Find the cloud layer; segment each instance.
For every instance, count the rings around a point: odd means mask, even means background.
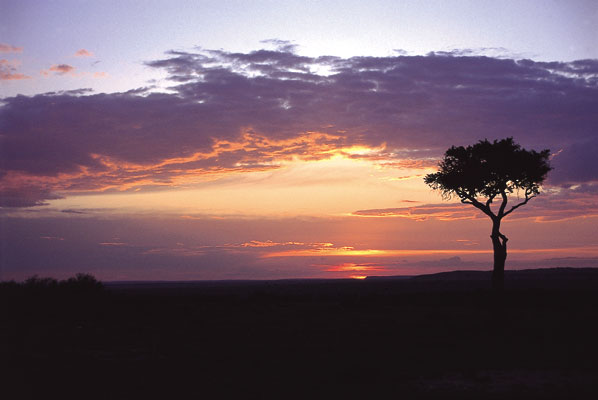
[[[70,192],[187,185],[208,174],[276,168],[279,161],[295,157],[305,159],[327,158],[337,150],[355,146],[382,148],[377,156],[389,163],[429,163],[431,158],[439,158],[448,146],[510,136],[527,148],[549,148],[556,153],[550,184],[592,192],[598,179],[598,168],[594,160],[598,144],[598,60],[581,60],[567,63],[504,59],[444,53],[415,56],[338,58],[325,56],[313,58],[296,55],[293,47],[278,42],[278,49],[239,53],[209,50],[194,52],[169,51],[164,59],[146,62],[148,67],[167,71],[173,85],[167,94],[144,88],[123,93],[91,94],[82,91],[4,98],[0,107],[0,198],[4,207],[31,206]],[[55,65],[53,72],[60,74],[72,73],[69,65]]]
[[[537,222],[560,221],[580,217],[598,217],[598,202],[595,194],[576,190],[561,190],[557,193],[550,192],[534,199],[528,204],[508,216],[508,220],[531,219]],[[394,217],[405,218],[417,221],[423,221],[431,219],[443,221],[452,221],[464,219],[487,219],[488,217],[472,206],[458,203],[428,204],[409,207],[357,210],[352,215],[363,217]]]
[[[444,222],[433,220],[423,223],[407,219],[393,220],[384,219],[368,220],[354,217],[326,218],[253,219],[171,218],[146,216],[107,216],[91,210],[86,214],[63,213],[54,217],[20,218],[5,217],[2,221],[6,235],[2,238],[3,252],[0,261],[0,280],[22,280],[35,274],[63,278],[87,271],[104,280],[270,279],[310,277],[329,278],[372,275],[418,274],[456,269],[490,269],[492,262],[492,250],[489,236],[490,224],[486,221],[458,221]],[[586,222],[569,221],[534,226],[520,221],[509,222],[507,233],[512,240],[508,264],[510,268],[581,266],[596,266],[598,248],[591,233],[595,230],[595,219]],[[562,233],[573,230],[589,234],[576,239]]]

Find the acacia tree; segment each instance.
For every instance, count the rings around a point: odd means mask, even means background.
[[[540,186],[551,169],[549,162],[550,151],[546,149],[539,152],[524,149],[510,137],[499,141],[490,142],[486,139],[470,146],[453,146],[446,151],[443,159],[439,164],[439,171],[425,176],[424,182],[434,189],[441,191],[443,198],[448,199],[456,195],[465,204],[470,204],[480,210],[492,220],[492,229],[491,236],[494,253],[494,262],[492,278],[492,287],[501,291],[504,286],[504,270],[507,253],[507,237],[499,231],[502,219],[518,208],[526,204],[540,193]],[[509,197],[517,196],[517,201],[509,207]],[[496,199],[498,205],[492,205]]]

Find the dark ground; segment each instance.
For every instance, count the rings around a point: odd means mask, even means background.
[[[509,272],[503,297],[491,293],[489,273],[452,273],[408,279],[377,278],[360,281],[355,280],[109,284],[102,293],[50,293],[3,289],[0,293],[0,380],[5,399],[61,397],[96,398],[229,398],[240,399],[429,398],[492,399],[515,398],[598,398],[598,269]]]

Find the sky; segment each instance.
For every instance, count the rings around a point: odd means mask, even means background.
[[[369,275],[410,275],[462,269],[492,269],[491,220],[471,206],[443,198],[423,183],[424,175],[435,172],[446,148],[511,137],[527,149],[550,149],[552,168],[539,196],[504,219],[502,232],[510,238],[507,269],[598,266],[598,57],[598,4],[593,1],[148,1],[0,1],[0,280],[21,280],[34,275],[62,278],[84,271],[104,280],[184,280],[326,278],[362,278]]]

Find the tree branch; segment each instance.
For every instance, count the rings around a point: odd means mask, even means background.
[[[503,217],[505,217],[516,209],[528,203],[532,198],[536,197],[536,194],[532,194],[534,193],[528,189],[526,189],[525,196],[525,200],[518,204],[513,206],[513,207],[503,214]]]
[[[496,196],[496,194],[492,194],[494,195],[491,195],[488,199],[486,203],[486,207],[490,207],[490,205],[493,201],[493,200]]]
[[[493,219],[496,218],[489,206],[484,204],[479,201],[473,196],[470,195],[463,191],[454,191],[460,198],[462,203],[466,204],[470,204],[479,209],[491,218]]]

